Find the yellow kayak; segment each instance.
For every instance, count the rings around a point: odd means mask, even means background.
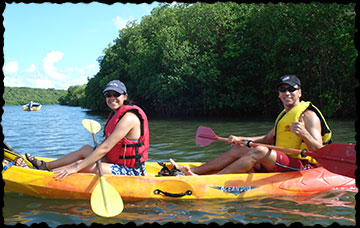
[[[40,111],[42,106],[40,103],[33,103],[30,105],[29,103],[22,106],[23,111]]]
[[[156,176],[163,167],[156,162],[146,162],[147,176],[138,176],[104,175],[106,181],[116,189],[124,200],[151,199],[244,199],[263,196],[282,195],[308,195],[331,190],[336,190],[358,192],[355,183],[355,179],[332,173],[321,167],[304,171],[298,171],[282,173],[252,173],[216,175],[186,176]],[[93,190],[99,181],[98,175],[89,173],[79,173],[70,175],[62,181],[55,180],[52,172],[7,165],[6,170],[2,171],[3,179],[5,183],[5,192],[13,192],[40,197],[82,199],[89,199]],[[190,167],[198,166],[202,163],[185,163],[177,162],[181,165],[186,165]],[[48,158],[37,157],[46,161],[53,160]],[[172,168],[170,164],[166,163],[169,168]]]

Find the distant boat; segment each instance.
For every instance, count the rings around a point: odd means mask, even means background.
[[[22,106],[23,110],[26,111],[39,111],[41,109],[42,105],[39,103],[34,102],[30,101],[29,103]]]

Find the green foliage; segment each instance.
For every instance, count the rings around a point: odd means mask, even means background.
[[[151,15],[145,16],[139,24],[131,23],[125,28],[121,30],[113,45],[107,47],[104,51],[104,55],[99,58],[100,70],[88,83],[85,89],[85,98],[81,103],[84,107],[99,110],[106,110],[102,91],[110,80],[119,79],[126,84],[130,97],[147,112],[165,116],[178,115],[200,116],[225,115],[276,115],[281,108],[277,99],[276,82],[279,77],[285,74],[295,74],[301,78],[304,100],[310,100],[324,112],[325,116],[353,116],[355,112],[355,105],[354,87],[356,83],[354,75],[354,67],[357,54],[353,39],[355,32],[355,4],[327,4],[316,2],[308,4],[299,3],[239,4],[232,2],[218,2],[212,4],[202,3],[169,5],[163,4],[152,11]]]
[[[5,105],[23,105],[28,103],[31,101],[37,102],[43,104],[59,104],[59,98],[65,94],[66,92],[65,90],[47,89],[30,88],[24,87],[5,87],[4,90],[3,98],[5,102]]]
[[[85,97],[85,91],[86,85],[82,85],[84,86],[70,86],[67,91],[63,96],[59,98],[59,103],[62,105],[79,106],[85,101],[83,101]]]

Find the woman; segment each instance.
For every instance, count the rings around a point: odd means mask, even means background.
[[[103,92],[105,97],[107,106],[112,110],[106,123],[104,130],[105,136],[105,140],[95,150],[91,145],[86,145],[78,150],[68,154],[63,157],[53,161],[49,162],[38,160],[29,154],[25,154],[27,159],[33,164],[35,168],[45,170],[51,170],[55,173],[54,178],[62,180],[68,175],[79,172],[84,172],[97,173],[98,169],[96,165],[97,160],[102,159],[101,166],[104,174],[127,175],[145,175],[146,173],[144,162],[148,159],[149,137],[148,120],[146,115],[142,109],[135,105],[132,105],[127,99],[128,97],[126,88],[124,84],[118,80],[114,80],[109,82]]]

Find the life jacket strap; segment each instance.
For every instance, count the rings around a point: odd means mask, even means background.
[[[122,147],[139,147],[144,145],[144,142],[138,142],[140,143],[128,144],[123,144]]]
[[[136,168],[140,168],[142,164],[140,160],[141,159],[143,155],[142,154],[138,154],[138,149],[139,147],[144,145],[144,142],[138,142],[140,143],[128,144],[123,144],[122,147],[135,147],[135,155],[119,157],[121,159],[135,159],[135,166]],[[144,174],[143,171],[142,169],[142,174]]]

